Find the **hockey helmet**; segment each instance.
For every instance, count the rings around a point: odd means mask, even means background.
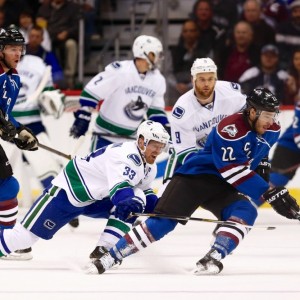
[[[22,55],[25,55],[25,40],[23,36],[19,31],[19,30],[15,28],[11,28],[5,29],[1,28],[3,29],[0,29],[0,51],[3,51],[6,45],[19,45],[23,46],[22,53]]]
[[[254,88],[247,97],[246,99],[247,107],[249,108],[253,107],[257,110],[259,111],[263,111],[274,112],[279,113],[279,101],[272,92],[265,88]]]
[[[198,73],[215,73],[217,76],[217,67],[213,60],[210,58],[197,58],[194,62],[191,68],[191,75],[192,75],[194,79]]]
[[[141,58],[147,60],[147,61],[150,65],[154,65],[154,67],[159,64],[159,62],[163,57],[163,49],[162,44],[156,37],[144,35],[141,35],[136,38],[133,44],[133,45],[132,49],[134,58]],[[154,61],[149,61],[149,56],[150,52],[154,54]]]
[[[163,126],[160,123],[149,120],[147,120],[140,124],[137,131],[137,141],[141,135],[144,137],[144,146],[147,147],[148,143],[152,140],[162,143],[166,145],[167,145],[170,138],[170,136]]]

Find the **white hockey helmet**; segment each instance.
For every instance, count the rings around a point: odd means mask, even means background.
[[[194,62],[191,68],[191,74],[195,80],[197,74],[202,73],[215,73],[215,74],[217,78],[217,67],[213,60],[210,58],[197,58]]]
[[[154,68],[159,65],[160,60],[163,58],[163,50],[162,43],[156,37],[145,35],[139,35],[135,40],[132,47],[133,55],[136,58],[141,58],[147,60],[148,63]],[[152,52],[154,55],[154,61],[150,61],[149,58],[149,54]]]
[[[144,137],[144,146],[147,147],[148,143],[152,140],[162,143],[166,145],[168,144],[170,137],[170,136],[163,126],[160,123],[149,120],[147,120],[140,124],[137,131],[137,141],[141,135]]]

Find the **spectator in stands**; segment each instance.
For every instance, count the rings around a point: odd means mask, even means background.
[[[226,39],[225,30],[217,26],[213,21],[213,8],[212,4],[210,0],[198,0],[193,6],[192,17],[198,25],[200,34],[200,41],[202,49],[207,53],[206,57],[214,57],[214,50],[220,47],[223,47]]]
[[[237,1],[235,0],[211,0],[211,1],[213,8],[213,21],[219,28],[223,28],[226,32],[226,34],[228,34],[232,31],[234,24],[238,21],[238,17],[239,13],[238,10]]]
[[[263,18],[263,16],[261,8],[259,2],[256,0],[246,0],[243,6],[243,19],[247,21],[252,27],[254,35],[253,37],[253,41],[257,48],[261,49],[262,46],[266,44],[274,44],[275,42],[275,30],[269,25],[267,23]]]
[[[260,65],[254,66],[243,73],[239,80],[242,90],[245,94],[249,94],[253,89],[258,88],[265,88],[269,89],[272,93],[276,95],[277,99],[283,104],[289,104],[285,94],[285,83],[288,76],[287,72],[278,68],[279,56],[279,51],[277,47],[272,44],[268,44],[263,47],[261,51],[260,60]]]
[[[76,71],[78,47],[77,43],[79,31],[80,7],[78,4],[65,0],[51,0],[50,3],[42,4],[38,10],[37,17],[42,18],[47,22],[47,28],[49,32],[52,43],[53,50],[59,59],[60,63],[64,69],[64,74],[69,88],[74,88],[74,83]]]
[[[233,39],[230,44],[230,45],[223,48],[219,48],[215,59],[216,63],[219,67],[220,72],[219,73],[220,78],[227,81],[238,82],[239,78],[246,70],[255,65],[259,64],[259,51],[253,43],[253,30],[251,26],[248,22],[244,21],[239,21],[234,28],[233,35]]]
[[[294,50],[300,47],[300,0],[294,0],[289,6],[290,11],[291,15],[290,19],[285,22],[279,24],[276,31],[276,41],[280,51],[281,55],[280,63],[283,68],[287,68],[289,64],[290,58],[292,57]]]
[[[260,0],[262,12],[267,23],[273,27],[274,29],[282,22],[286,21],[289,17],[289,13],[287,5],[287,2],[283,0],[280,1],[276,0]]]
[[[21,11],[28,7],[28,2],[23,0],[0,0],[0,9],[3,10],[5,17],[5,21],[3,25],[3,27],[7,27],[12,24],[18,24],[19,16]]]
[[[46,64],[51,66],[52,68],[52,75],[54,84],[59,88],[65,88],[64,77],[63,71],[54,53],[50,51],[46,51],[43,47],[42,45],[43,37],[43,28],[37,25],[35,25],[29,30],[28,37],[28,42],[26,45],[26,53],[29,54],[33,55],[38,56],[43,59]]]
[[[207,57],[208,53],[204,50],[199,42],[199,30],[195,21],[190,19],[189,19],[184,22],[179,40],[177,45],[170,48],[171,52],[172,66],[170,73],[167,80],[168,86],[168,104],[173,106],[174,104],[180,96],[192,88],[192,85],[190,71],[192,65],[196,58],[203,57]]]
[[[287,99],[288,97],[290,103],[294,104],[300,101],[300,48],[299,48],[294,51],[294,52],[292,56],[290,67],[288,73],[289,74],[287,82]]]
[[[25,43],[28,43],[28,35],[31,28],[33,27],[34,23],[34,16],[32,11],[28,9],[21,11],[19,18],[19,30],[22,34],[25,40]],[[43,33],[43,40],[41,46],[47,51],[51,51],[51,40],[48,32],[46,28],[44,28]]]

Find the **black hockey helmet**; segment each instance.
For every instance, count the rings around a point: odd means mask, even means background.
[[[21,34],[17,28],[14,28],[10,27],[6,29],[1,28],[0,31],[0,51],[3,51],[6,45],[19,45],[23,46],[23,51],[25,51],[25,40],[22,34]],[[25,52],[21,54],[23,55],[26,53]]]
[[[254,88],[247,97],[246,99],[247,107],[249,108],[253,107],[254,108],[258,111],[263,111],[274,112],[279,113],[279,101],[276,97],[272,92],[265,88]]]

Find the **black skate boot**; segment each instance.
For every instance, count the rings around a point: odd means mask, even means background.
[[[115,266],[121,264],[121,260],[115,260],[111,255],[105,248],[106,247],[99,246],[95,248],[100,248],[96,251],[97,255],[98,253],[97,251],[99,250],[100,256],[100,258],[96,259],[95,259],[86,266],[85,271],[86,274],[101,274],[105,272],[106,270],[110,269]]]
[[[205,256],[196,263],[197,268],[193,271],[194,275],[215,275],[219,273],[223,270],[223,265],[220,261],[221,259],[221,255],[217,250],[213,249],[211,249]]]

